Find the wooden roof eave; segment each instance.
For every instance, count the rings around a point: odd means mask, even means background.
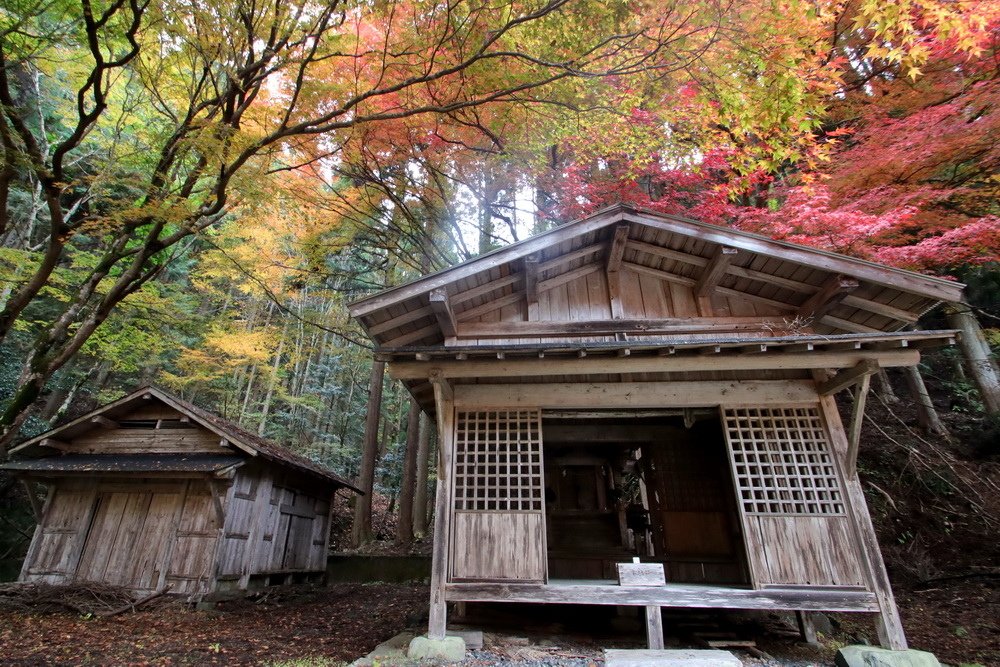
[[[941,301],[959,301],[962,297],[963,284],[817,249],[775,240],[759,235],[717,226],[685,218],[629,208],[619,205],[604,210],[587,217],[411,282],[353,302],[348,307],[350,314],[361,322],[367,334],[368,328],[365,317],[379,310],[405,301],[508,262],[524,258],[560,242],[625,221],[633,221],[656,229],[694,238],[725,247],[742,249],[837,274],[842,273],[882,286],[925,297],[936,302],[922,310],[928,310]]]
[[[392,377],[412,383],[411,390],[419,386],[418,381],[434,375],[448,379],[470,379],[490,377],[532,377],[653,372],[682,372],[708,370],[745,370],[842,368],[852,366],[863,360],[873,360],[885,367],[913,366],[919,363],[919,348],[954,344],[960,333],[954,330],[870,334],[808,335],[766,338],[703,340],[673,344],[632,341],[567,345],[560,349],[542,348],[537,345],[513,346],[472,346],[461,348],[381,351],[382,356],[390,361],[389,372]]]

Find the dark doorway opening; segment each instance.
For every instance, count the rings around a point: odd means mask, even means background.
[[[617,580],[616,564],[638,555],[644,562],[663,562],[668,583],[700,583],[718,585],[747,585],[749,578],[734,489],[719,418],[716,410],[598,411],[545,414],[543,423],[546,505],[546,529],[549,579]]]

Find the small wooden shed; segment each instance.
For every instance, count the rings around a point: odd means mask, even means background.
[[[954,343],[956,331],[909,331],[920,316],[943,301],[960,301],[963,285],[678,217],[615,207],[350,305],[394,377],[403,381],[426,411],[436,414],[440,441],[429,636],[444,637],[447,603],[465,601],[645,605],[654,639],[661,607],[795,610],[806,623],[810,611],[848,611],[878,613],[881,640],[889,647],[906,648],[905,638],[854,465],[868,381],[879,368],[917,365],[921,347]],[[655,586],[620,585],[615,566],[635,557],[664,567],[666,582]],[[845,430],[833,394],[854,386],[854,414]]]
[[[48,487],[46,502],[35,507],[38,524],[21,571],[20,581],[49,583],[98,582],[128,587],[140,592],[160,590],[169,585],[171,592],[200,593],[278,583],[322,579],[326,569],[333,495],[342,488],[358,491],[349,482],[311,461],[157,388],[146,387],[26,442],[11,451],[18,459],[1,466],[24,480],[32,493],[36,482]]]

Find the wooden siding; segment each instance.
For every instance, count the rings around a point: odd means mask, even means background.
[[[451,580],[503,581],[510,580],[529,582],[539,582],[545,580],[545,535],[544,516],[541,512],[471,511],[456,511],[453,516],[453,530],[456,537],[451,560],[452,567]]]
[[[613,315],[608,275],[598,263],[577,267],[578,275],[565,282],[550,280],[554,285],[544,289],[544,280],[538,293],[537,312],[529,312],[526,300],[511,292],[513,299],[501,298],[486,302],[475,308],[457,314],[458,325],[522,322],[570,322],[620,319],[625,320],[661,320],[666,318],[737,317],[774,317],[773,327],[749,335],[768,336],[785,325],[790,316],[788,310],[734,296],[715,293],[700,304],[692,286],[669,281],[627,269],[619,272],[621,313]],[[582,343],[616,341],[615,335],[552,335],[548,336],[488,337],[462,337],[462,345],[492,345],[573,342]],[[703,338],[717,339],[726,337],[726,333],[684,334],[685,341]],[[643,340],[661,339],[670,340],[670,336],[642,336]]]
[[[745,524],[749,556],[758,586],[781,585],[847,586],[867,587],[866,580],[859,562],[856,543],[847,517],[775,516],[747,516]]]

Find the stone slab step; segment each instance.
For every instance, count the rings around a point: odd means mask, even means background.
[[[624,650],[620,649],[605,649],[604,654],[606,667],[742,667],[742,663],[732,652],[720,650],[672,649],[657,650],[649,649]]]

